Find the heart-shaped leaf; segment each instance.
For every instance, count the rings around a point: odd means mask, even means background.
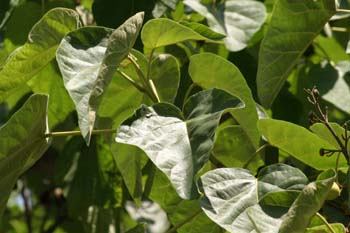
[[[244,0],[224,1],[223,3],[215,4],[203,4],[198,0],[185,0],[184,3],[185,4],[205,17],[206,17],[209,27],[216,32],[226,35],[224,41],[227,49],[231,51],[238,51],[245,48],[252,37],[259,29],[264,22],[266,17],[266,10],[263,3],[253,0]]]
[[[223,111],[230,108],[238,108],[243,107],[242,102],[237,98],[224,91],[217,89],[211,89],[199,93],[189,98],[184,107],[184,118],[179,109],[172,105],[163,103],[157,104],[151,107],[142,106],[125,124],[118,129],[116,139],[117,142],[129,144],[137,146],[145,152],[157,167],[167,175],[180,197],[188,199],[198,196],[194,182],[194,178],[196,174],[208,160],[211,149],[212,150],[215,131]]]
[[[63,37],[68,33],[76,29],[80,26],[79,19],[79,15],[73,10],[61,8],[56,8],[45,14],[40,21],[36,23],[29,33],[27,42],[21,47],[12,53],[0,71],[0,102],[3,102],[6,97],[13,91],[21,86],[44,68],[50,61],[54,59],[56,50]]]
[[[275,2],[273,13],[267,32],[261,44],[259,54],[259,61],[257,77],[257,83],[259,99],[264,107],[270,107],[283,85],[285,81],[300,57],[335,12],[335,0],[330,0],[308,1],[298,0],[294,1],[286,0],[279,0]]]
[[[50,143],[49,139],[45,138],[45,133],[48,133],[47,120],[47,114],[48,96],[36,94],[30,97],[20,109],[9,120],[9,121],[0,128],[0,193],[0,216],[1,216],[6,206],[7,200],[19,176],[36,162],[48,148]]]
[[[90,140],[91,134],[96,118],[96,114],[104,92],[111,80],[115,71],[124,58],[128,55],[136,40],[143,21],[144,13],[139,13],[129,19],[112,33],[111,29],[100,27],[88,27],[82,28],[68,34],[62,41],[57,52],[57,60],[64,79],[65,86],[74,102],[78,113],[79,125],[82,134],[88,145]]]
[[[267,140],[270,144],[283,150],[304,163],[316,169],[325,170],[335,166],[337,157],[335,156],[328,157],[326,156],[321,157],[319,153],[321,148],[326,149],[336,149],[336,147],[329,142],[323,139],[304,128],[300,126],[284,121],[269,119],[261,119],[258,123],[259,128],[262,134]],[[341,156],[339,162],[339,167],[347,167],[346,159]]]

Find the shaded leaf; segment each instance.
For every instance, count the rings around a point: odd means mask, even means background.
[[[245,104],[245,109],[237,109],[231,112],[234,117],[241,126],[249,138],[253,147],[258,148],[260,137],[257,127],[253,127],[257,124],[258,117],[255,103],[250,90],[244,78],[237,67],[223,58],[211,53],[204,53],[191,56],[190,60],[189,73],[194,83],[195,83],[205,89],[212,88],[219,88],[225,90],[241,99]]]
[[[79,127],[88,145],[90,140],[91,134],[96,118],[96,114],[104,92],[112,79],[114,73],[124,58],[128,55],[136,40],[143,21],[143,13],[139,13],[129,19],[112,33],[111,29],[99,27],[88,27],[82,28],[70,33],[63,39],[57,52],[57,60],[64,79],[65,86],[74,102],[78,113],[79,121]]]
[[[45,133],[48,133],[47,120],[47,114],[48,96],[36,94],[31,96],[25,103],[0,129],[0,149],[0,191],[1,195],[0,200],[0,214],[1,216],[6,206],[7,200],[19,176],[34,164],[43,154],[48,148],[50,143],[49,139],[45,138]]]
[[[69,32],[79,27],[79,16],[75,11],[61,8],[57,8],[50,11],[46,14],[43,17],[32,29],[29,34],[27,42],[21,47],[11,54],[7,61],[2,68],[0,72],[0,102],[3,102],[6,97],[14,90],[18,88],[44,68],[52,59],[54,59],[56,50],[63,37]]]
[[[185,0],[184,3],[205,17],[206,17],[209,27],[216,32],[227,36],[224,40],[227,49],[231,51],[238,51],[245,48],[252,37],[259,29],[264,22],[266,17],[266,10],[263,3],[253,0],[243,0],[225,1],[216,5],[210,4],[203,4],[198,0]]]
[[[300,0],[296,1],[284,0],[278,0],[275,4],[270,23],[268,27],[267,32],[261,44],[259,55],[259,61],[257,77],[258,96],[261,102],[264,107],[270,107],[283,85],[286,79],[302,54],[321,30],[335,12],[335,3],[333,0],[305,1]]]
[[[242,102],[237,98],[219,89],[210,89],[212,90],[203,91],[191,97],[184,106],[184,118],[181,113],[175,106],[163,103],[157,104],[151,107],[142,106],[125,124],[118,129],[116,140],[117,142],[135,145],[143,149],[156,166],[167,175],[180,197],[188,199],[198,196],[194,182],[194,178],[196,174],[208,160],[210,152],[213,146],[213,141],[216,129],[223,111],[229,108],[237,108],[242,107]]]
[[[304,163],[316,169],[321,170],[325,170],[334,167],[336,163],[336,156],[327,157],[325,156],[321,157],[318,151],[322,148],[327,149],[337,149],[330,142],[326,141],[302,127],[288,122],[278,120],[268,119],[261,119],[258,123],[259,128],[262,134],[267,140],[270,144],[283,150]],[[339,161],[339,167],[347,167],[345,159],[341,157]]]
[[[305,233],[319,233],[328,232],[329,230],[328,226],[324,225],[319,225],[321,226],[317,226],[311,227],[306,229]],[[335,233],[345,233],[346,231],[343,224],[339,223],[331,223],[333,224],[328,224],[331,226]]]

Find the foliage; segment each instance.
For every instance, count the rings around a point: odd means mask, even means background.
[[[217,0],[125,1],[103,0],[4,0],[0,5],[0,231],[21,233],[80,232],[94,233],[181,232],[241,233],[256,232],[286,233],[293,232],[348,232],[350,224],[350,153],[348,128],[350,88],[350,66],[349,45],[350,5],[349,1],[319,0]]]

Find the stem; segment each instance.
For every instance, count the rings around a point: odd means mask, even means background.
[[[200,209],[196,211],[186,219],[182,222],[181,222],[178,224],[177,224],[167,231],[166,233],[169,233],[176,232],[177,228],[178,229],[190,221],[193,220],[194,217],[201,213],[202,210]]]
[[[23,200],[25,209],[25,214],[26,224],[28,232],[28,233],[32,233],[33,232],[32,229],[31,212],[32,214],[31,208],[29,202],[29,196],[26,192],[26,187],[24,186],[21,190],[21,196]]]
[[[245,168],[246,169],[253,160],[261,151],[270,146],[271,146],[271,145],[267,143],[263,145],[257,149],[252,157],[244,164],[242,168]]]
[[[147,164],[145,165],[149,167],[149,173],[146,181],[144,190],[143,195],[144,197],[148,197],[150,194],[152,189],[154,178],[155,178],[156,168],[152,161],[150,160],[148,160]]]
[[[332,31],[341,32],[349,32],[350,30],[350,28],[340,27],[331,27]]]
[[[64,131],[62,132],[52,132],[45,134],[45,137],[58,137],[73,136],[80,135],[81,133],[81,131]],[[117,131],[114,129],[101,129],[99,130],[94,130],[93,129],[92,134],[98,134],[113,133]]]
[[[317,212],[316,215],[320,220],[324,223],[331,233],[336,233],[334,229],[332,227],[322,215]]]
[[[130,77],[125,73],[119,70],[117,70],[120,75],[128,81],[136,88],[140,91],[144,93],[146,93],[146,91],[143,87],[138,84]]]
[[[338,9],[337,8],[336,13],[345,13],[350,14],[350,10],[346,9]]]
[[[148,80],[150,79],[151,65],[153,57],[154,51],[156,49],[152,49],[150,53],[149,58],[147,72],[147,76],[146,76]]]

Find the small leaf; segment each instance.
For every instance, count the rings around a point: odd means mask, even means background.
[[[321,148],[328,149],[337,149],[331,143],[326,141],[304,128],[300,126],[284,121],[269,119],[261,119],[258,123],[259,128],[262,134],[267,140],[270,144],[283,150],[304,163],[316,169],[321,170],[325,170],[334,167],[336,164],[336,156],[329,157],[325,156],[321,157],[319,153]],[[339,167],[347,167],[346,160],[341,156],[339,162]]]
[[[133,117],[126,121],[126,125],[121,126],[117,132],[116,141],[137,146],[142,149],[159,169],[167,175],[180,197],[187,199],[195,198],[197,194],[196,188],[194,182],[194,178],[196,174],[208,160],[210,151],[212,150],[215,131],[223,111],[230,108],[238,108],[242,107],[242,102],[237,98],[219,89],[214,89],[203,91],[191,97],[184,106],[184,118],[178,109],[173,105],[162,103],[149,107],[143,106],[137,111]]]
[[[264,22],[266,17],[266,10],[263,3],[253,0],[245,0],[225,1],[216,5],[212,4],[203,4],[198,0],[185,0],[184,3],[185,4],[205,17],[206,17],[209,27],[216,32],[227,36],[224,40],[227,49],[231,51],[238,51],[245,48],[252,37],[259,29]]]
[[[299,233],[304,233],[311,219],[319,210],[322,206],[332,185],[335,180],[335,172],[332,170],[327,170],[319,175],[318,179],[305,187],[299,196],[293,204],[286,215],[283,216],[283,221],[279,230],[279,233],[288,233],[292,232]]]
[[[109,84],[117,68],[124,58],[128,55],[136,40],[143,21],[143,13],[139,13],[129,19],[112,33],[111,29],[100,27],[88,27],[82,28],[70,33],[63,39],[57,52],[57,60],[64,79],[65,86],[74,102],[78,113],[79,125],[82,134],[88,145],[96,118],[96,114],[104,92]]]
[[[178,43],[183,41],[190,40],[211,40],[198,33],[190,28],[172,20],[165,18],[156,19],[150,20],[145,24],[141,32],[141,37],[146,50],[152,50],[156,48]]]
[[[182,20],[181,24],[186,26],[190,28],[198,33],[203,36],[209,39],[214,40],[218,40],[223,39],[227,36],[226,35],[213,31],[208,27],[200,23],[183,21]]]
[[[7,200],[19,176],[32,166],[43,154],[48,148],[50,144],[50,140],[45,137],[45,133],[48,133],[47,122],[47,114],[48,96],[36,94],[31,96],[19,110],[10,118],[8,122],[0,127],[0,153],[0,216],[1,216],[6,206]]]
[[[305,233],[319,233],[328,232],[329,230],[328,226],[324,225],[319,225],[321,226],[317,226],[311,227],[306,229]],[[340,223],[331,223],[333,224],[328,224],[331,226],[335,233],[346,233],[346,231],[344,225]]]
[[[341,149],[337,141],[327,127],[322,123],[314,123],[310,128],[311,131],[316,134],[321,138],[330,143],[335,147],[339,149]],[[344,134],[345,129],[343,128],[338,124],[333,122],[330,122],[331,127],[342,142],[345,143],[345,141],[342,137]]]
[[[4,100],[11,92],[25,84],[30,79],[44,68],[50,61],[54,59],[56,50],[63,37],[69,32],[79,27],[79,16],[75,11],[61,8],[57,8],[50,11],[46,14],[43,17],[32,29],[29,34],[27,42],[21,47],[14,51],[10,56],[0,71],[0,102],[3,102]]]
[[[257,77],[258,95],[261,102],[264,107],[271,107],[274,100],[281,89],[285,81],[300,57],[307,48],[322,29],[326,23],[335,13],[335,4],[334,0],[305,1],[301,0],[294,1],[286,0],[278,0],[275,4],[270,23],[268,27],[267,32],[261,44],[259,54],[259,61]]]

